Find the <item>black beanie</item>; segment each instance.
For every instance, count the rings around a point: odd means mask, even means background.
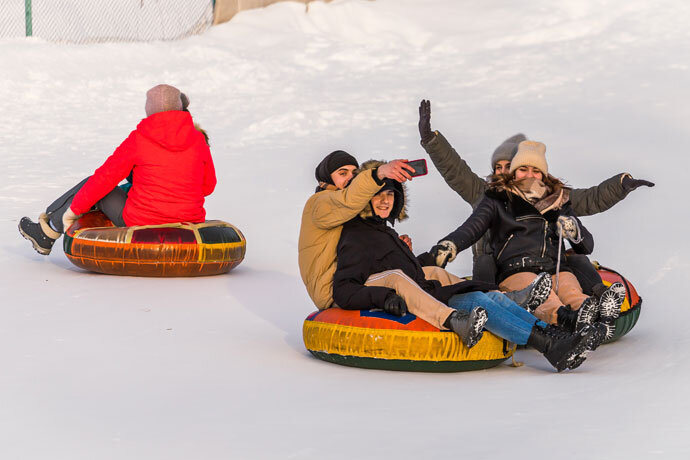
[[[316,168],[315,173],[315,177],[317,181],[332,184],[331,174],[340,168],[347,165],[352,165],[356,167],[360,167],[357,161],[353,156],[346,152],[341,150],[333,151],[323,159]]]

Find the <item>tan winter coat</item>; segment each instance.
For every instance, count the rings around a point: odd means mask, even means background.
[[[382,187],[372,175],[375,170],[368,170],[358,174],[345,190],[327,189],[316,193],[307,200],[303,212],[298,246],[299,256],[299,266],[302,279],[313,302],[321,311],[333,305],[332,290],[333,277],[336,267],[336,252],[342,229],[342,225],[356,216],[365,208],[371,199]]]

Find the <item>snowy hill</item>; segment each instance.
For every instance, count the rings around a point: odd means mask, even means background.
[[[689,366],[683,351],[690,341],[685,289],[690,281],[690,256],[685,229],[690,220],[681,183],[690,127],[690,5],[681,1],[479,2],[448,0],[342,0],[327,4],[283,3],[239,14],[230,22],[184,41],[129,44],[57,45],[34,39],[0,40],[0,146],[0,298],[0,459],[44,459],[485,458],[688,458]],[[616,343],[601,347],[575,372],[556,374],[535,351],[519,351],[516,357],[527,365],[456,374],[395,373],[342,367],[312,359],[301,342],[302,320],[313,310],[297,268],[297,237],[302,206],[314,188],[313,168],[327,152],[342,148],[362,159],[424,158],[417,130],[417,108],[421,98],[432,100],[432,128],[440,130],[479,174],[489,173],[489,155],[502,140],[518,131],[546,143],[550,171],[577,187],[591,186],[623,170],[657,183],[656,187],[639,189],[607,213],[583,219],[597,241],[594,258],[619,270],[634,283],[644,300],[641,320],[632,332]],[[144,92],[161,81],[180,87],[191,99],[190,111],[210,135],[219,184],[205,206],[209,215],[238,225],[248,239],[246,260],[228,275],[195,279],[148,279],[87,274],[70,264],[59,247],[48,257],[37,255],[15,229],[21,216],[37,216],[51,200],[98,167],[144,115]],[[416,251],[424,250],[468,217],[470,209],[433,170],[410,184],[410,219],[395,229],[412,236]],[[461,276],[471,271],[471,254],[463,254],[448,268]]]

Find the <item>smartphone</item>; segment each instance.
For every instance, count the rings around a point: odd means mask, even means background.
[[[426,161],[425,159],[421,159],[417,160],[408,161],[407,163],[414,168],[414,171],[409,174],[414,177],[426,175],[428,172]]]

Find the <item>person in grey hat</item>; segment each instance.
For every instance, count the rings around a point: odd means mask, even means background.
[[[44,256],[49,254],[55,241],[83,214],[93,209],[102,211],[116,226],[153,225],[182,221],[201,222],[205,221],[204,198],[214,190],[216,184],[215,171],[206,137],[195,124],[187,110],[189,98],[172,85],[160,84],[147,91],[144,110],[147,115],[95,173],[70,189],[48,206],[35,222],[24,216],[19,223],[19,233],[32,243],[35,250]],[[127,177],[132,187],[119,187],[118,183]]]
[[[419,128],[421,144],[448,185],[475,209],[482,199],[490,181],[497,175],[508,173],[519,143],[526,139],[525,134],[517,134],[508,138],[499,145],[491,156],[491,174],[485,179],[475,173],[439,131],[432,131],[430,121],[431,114],[430,101],[422,99],[419,109]],[[626,197],[632,191],[641,186],[653,187],[654,183],[640,179],[634,179],[629,173],[620,173],[590,188],[573,188],[570,196],[574,213],[579,217],[592,215],[606,211]],[[482,237],[473,246],[473,278],[495,283],[496,273],[496,264],[487,237]],[[585,255],[575,255],[569,262],[586,292],[591,295],[594,290],[601,287],[601,279]]]

